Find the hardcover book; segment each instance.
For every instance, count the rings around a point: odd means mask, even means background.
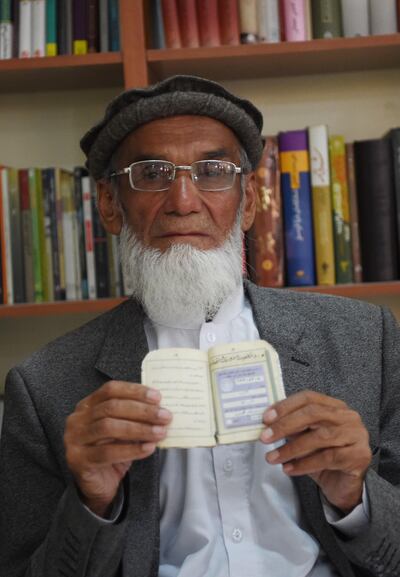
[[[13,54],[13,33],[14,25],[12,19],[12,0],[0,0],[0,59],[8,59],[12,58]]]
[[[368,36],[370,32],[369,1],[370,0],[341,0],[342,9],[343,31],[345,37],[364,36]]]
[[[371,35],[377,35],[394,34],[398,32],[397,25],[397,13],[396,0],[370,0],[370,17]]]
[[[314,232],[315,250],[315,259],[317,282],[320,285],[331,285],[335,284],[335,259],[333,233],[331,192],[331,183],[329,163],[328,132],[327,126],[323,125],[317,125],[309,128],[309,146],[311,166],[311,177],[312,205]]]
[[[396,218],[393,173],[393,159],[391,145],[387,138],[353,142],[354,146],[360,229],[360,234],[363,274],[363,280],[369,282],[395,280],[399,278],[398,255],[398,246],[396,232]]]
[[[399,255],[400,257],[400,127],[392,129],[383,136],[389,140],[392,153],[393,164],[394,182],[395,200],[395,204],[397,228],[397,234]]]
[[[72,9],[72,20],[73,24],[72,28],[73,32],[73,54],[80,55],[88,53],[88,26],[87,28],[88,21],[87,14],[88,6],[86,0],[73,0]]]
[[[343,36],[342,20],[341,1],[339,0],[315,0],[311,3],[312,11],[313,35],[314,38],[331,38]]]
[[[353,269],[353,279],[355,283],[361,283],[363,279],[362,274],[361,249],[360,245],[359,226],[358,212],[357,191],[355,171],[354,151],[354,147],[353,143],[346,143],[346,155],[347,167],[348,183],[350,203],[351,240]]]
[[[83,175],[81,183],[82,201],[82,205],[84,224],[85,254],[86,262],[88,299],[97,299],[96,271],[95,266],[94,241],[93,230],[92,202],[91,197],[91,192],[90,177],[87,175]]]
[[[279,0],[258,0],[257,5],[258,35],[259,42],[264,42],[273,43],[280,42],[281,38],[279,6]]]
[[[28,171],[29,191],[30,211],[32,226],[32,244],[33,266],[34,302],[43,302],[44,297],[43,290],[42,267],[41,238],[41,234],[40,230],[43,224],[40,218],[40,207],[38,204],[38,191],[37,174],[35,168],[29,168]]]
[[[148,353],[142,362],[142,383],[159,390],[162,395],[162,405],[173,413],[173,420],[168,429],[168,436],[158,444],[162,448],[180,447],[185,448],[200,446],[209,447],[218,444],[243,442],[257,440],[263,428],[262,417],[268,406],[285,397],[283,382],[278,354],[270,344],[264,341],[259,340],[215,346],[207,351],[185,348],[159,349]]]
[[[47,0],[46,5],[46,56],[55,56],[58,54],[57,35],[57,4],[56,0]]]
[[[262,156],[256,171],[257,200],[255,220],[247,236],[248,242],[248,265],[250,277],[257,284],[263,286],[280,287],[284,286],[284,249],[283,226],[283,214],[281,197],[279,151],[277,137],[273,136],[267,136]]]
[[[31,26],[32,24],[31,32],[32,36],[31,38],[32,42],[31,53],[32,57],[43,57],[46,53],[46,11],[45,0],[32,0],[32,19]]]
[[[287,282],[289,286],[315,285],[314,248],[311,195],[310,168],[307,132],[306,130],[284,132],[279,134],[279,141],[282,195],[284,210],[284,222]]]
[[[176,48],[180,48],[182,45],[179,23],[178,13],[177,2],[176,0],[162,0],[162,9],[166,47],[171,49]]]
[[[285,30],[285,41],[303,41],[307,40],[307,26],[305,4],[305,0],[283,0],[283,18]]]
[[[257,31],[258,33],[257,16],[257,0],[239,0],[239,12],[240,34],[240,38],[241,42],[245,44],[250,43],[256,43],[258,40]]]
[[[33,245],[32,222],[30,208],[30,203],[29,182],[28,169],[19,169],[19,176],[20,206],[21,214],[22,236],[24,260],[25,302],[34,302],[34,283],[33,260]]]
[[[240,45],[240,35],[239,12],[237,0],[218,0],[218,13],[221,37],[221,43],[225,45]]]
[[[24,58],[32,56],[31,50],[32,42],[31,40],[32,36],[31,32],[32,12],[32,0],[21,0],[19,6],[19,58]]]
[[[51,197],[52,193],[51,188],[51,184],[48,177],[47,169],[42,169],[41,171],[43,202],[44,234],[44,252],[43,257],[46,262],[46,269],[45,286],[44,290],[46,300],[51,301],[55,299],[53,261],[55,252],[53,246],[53,241],[52,218],[55,213],[52,206]]]
[[[333,224],[335,251],[336,281],[339,284],[353,282],[353,277],[352,272],[353,268],[352,259],[350,212],[350,204],[346,160],[345,142],[343,136],[331,136],[329,139],[329,148],[331,172],[331,184],[333,216]]]
[[[10,209],[10,226],[12,249],[12,263],[13,285],[13,299],[14,303],[21,303],[25,301],[24,266],[23,246],[22,241],[21,221],[20,198],[18,179],[18,171],[14,168],[8,168],[9,207]]]
[[[221,42],[219,25],[218,8],[217,0],[197,0],[198,20],[200,40],[200,46],[220,46]]]
[[[13,259],[12,252],[12,239],[11,234],[10,211],[9,185],[8,180],[8,169],[4,167],[0,169],[0,245],[2,256],[1,260],[2,264],[3,296],[4,304],[14,304],[14,299],[13,274],[12,263]]]
[[[197,11],[196,0],[177,0],[178,4],[178,14],[182,45],[184,47],[196,47],[200,46],[199,29]],[[217,27],[218,25],[218,20],[216,17]],[[214,27],[215,23],[213,23]]]

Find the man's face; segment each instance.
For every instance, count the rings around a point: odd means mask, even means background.
[[[127,175],[117,177],[120,200],[124,208],[127,223],[144,245],[164,251],[172,244],[187,243],[197,248],[206,250],[221,246],[231,231],[237,217],[237,213],[240,203],[240,175],[238,175],[232,188],[224,191],[212,192],[199,190],[193,182],[188,171],[177,171],[175,179],[167,191],[140,191],[131,189]],[[177,165],[190,165],[193,161],[212,159],[228,160],[240,167],[239,143],[233,132],[223,124],[209,117],[197,116],[178,116],[153,121],[140,127],[125,138],[116,155],[118,171],[135,161],[149,159],[167,160]],[[246,186],[241,228],[246,231],[251,225],[254,215],[254,178],[249,174],[246,178]],[[100,210],[102,192],[100,187]],[[115,224],[111,232],[115,232]]]

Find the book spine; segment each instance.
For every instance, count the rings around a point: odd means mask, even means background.
[[[400,31],[400,0],[397,0],[397,29],[399,33]]]
[[[46,259],[46,264],[47,270],[46,279],[45,294],[47,298],[46,300],[51,301],[55,299],[54,281],[53,258],[52,229],[51,223],[52,215],[52,210],[50,198],[50,181],[48,171],[47,169],[42,169],[41,172],[42,183],[43,203],[44,231],[44,259]]]
[[[13,41],[12,50],[12,58],[18,58],[19,54],[19,26],[20,0],[12,0],[12,16],[13,28],[12,37]]]
[[[20,200],[18,182],[18,170],[9,167],[8,173],[10,212],[10,224],[11,230],[12,252],[13,289],[15,303],[20,303],[25,301],[24,268],[24,261],[22,241],[21,222]]]
[[[150,0],[150,25],[151,43],[151,47],[155,49],[164,49],[166,46],[166,42],[164,30],[163,14],[162,9],[162,0]]]
[[[109,0],[109,33],[110,51],[120,51],[120,39],[119,16],[119,0]]]
[[[92,179],[90,180],[91,200],[92,208],[93,228],[94,248],[96,275],[96,289],[98,298],[109,297],[109,277],[108,264],[107,241],[106,233],[101,223],[99,214],[96,207],[96,186]]]
[[[248,256],[250,275],[254,282],[262,286],[280,287],[284,285],[284,254],[283,221],[280,179],[279,150],[276,136],[267,136],[262,156],[256,171],[256,184],[257,188],[256,207],[256,215],[251,229],[248,234]]]
[[[304,0],[283,0],[284,25],[285,27],[285,37],[286,41],[302,41],[307,40],[307,35],[306,16]]]
[[[94,245],[93,228],[92,205],[91,197],[90,176],[82,176],[82,201],[84,225],[85,250],[88,290],[88,299],[97,299],[96,275],[95,264]]]
[[[32,26],[31,39],[32,43],[31,52],[32,56],[37,57],[41,57],[45,56],[46,50],[46,11],[45,0],[33,0],[32,5]]]
[[[25,58],[31,56],[31,31],[32,9],[32,0],[21,0],[19,8],[19,58]]]
[[[400,256],[400,128],[396,128],[389,131],[389,133],[385,136],[389,140],[392,153],[393,165],[394,184],[395,206],[397,229],[398,251]]]
[[[59,275],[60,289],[60,300],[65,300],[66,296],[66,286],[65,263],[64,238],[63,231],[63,206],[62,183],[62,171],[59,169],[55,169],[55,191],[56,207],[57,239],[58,247],[59,267],[60,277]]]
[[[341,4],[340,0],[316,0],[311,4],[312,8],[313,36],[315,38],[331,38],[343,36],[342,19]]]
[[[331,285],[335,284],[335,261],[332,217],[331,184],[329,164],[328,133],[328,128],[324,125],[317,125],[309,128],[309,147],[311,166],[311,177],[312,207],[314,231],[315,249],[315,260],[317,280],[317,284],[322,285]]]
[[[108,4],[108,0],[100,0],[99,9],[99,30],[100,52],[109,52],[109,23]]]
[[[347,170],[349,191],[350,205],[351,238],[353,270],[353,279],[355,283],[362,283],[362,274],[361,253],[359,231],[358,209],[357,202],[357,193],[355,173],[354,148],[353,142],[346,144],[346,152]]]
[[[74,223],[73,181],[69,172],[61,170],[61,183],[63,216],[62,221],[64,248],[65,269],[66,291],[66,300],[75,300],[79,298],[77,289],[78,285],[78,280],[76,272],[76,266],[75,262],[77,258],[76,249],[76,231]]]
[[[220,27],[220,31],[221,43],[224,45],[240,45],[240,36],[239,13],[237,0],[218,0],[218,16]]]
[[[29,187],[30,210],[32,226],[33,269],[34,289],[34,302],[43,302],[42,268],[41,263],[40,238],[40,226],[37,202],[37,193],[36,172],[34,168],[28,169]]]
[[[46,189],[48,192],[48,197],[50,217],[51,239],[51,253],[52,257],[51,262],[51,266],[53,273],[53,298],[56,300],[62,300],[66,297],[61,287],[60,280],[60,265],[59,246],[58,233],[57,210],[56,187],[56,176],[54,168],[47,168],[49,169],[44,169],[42,173],[46,183]]]
[[[396,0],[369,0],[371,35],[378,35],[393,34],[397,32],[397,13]]]
[[[312,219],[310,171],[307,131],[299,130],[280,133],[278,138],[280,154],[282,197],[284,209],[284,224],[286,253],[287,285],[292,286],[315,285],[314,250]]]
[[[57,0],[47,0],[46,5],[46,56],[55,56],[58,54],[57,35]]]
[[[221,44],[218,11],[218,5],[217,0],[197,0],[198,20],[199,26],[200,46],[220,46]]]
[[[83,167],[75,167],[74,172],[74,202],[77,227],[78,246],[79,266],[79,271],[81,279],[81,290],[82,298],[87,299],[88,297],[88,285],[86,261],[85,242],[85,237],[82,199],[82,178],[88,173]]]
[[[343,31],[345,37],[364,36],[368,36],[370,32],[369,4],[369,0],[341,0],[342,9]]]
[[[73,19],[73,54],[77,55],[86,54],[88,51],[88,41],[87,18],[87,5],[85,0],[73,0],[73,11],[72,15]]]
[[[305,19],[306,33],[306,39],[308,40],[312,40],[313,38],[312,17],[311,4],[311,0],[304,0]]]
[[[29,175],[27,169],[20,169],[19,174],[20,204],[21,213],[22,235],[22,240],[24,256],[24,268],[25,290],[25,296],[26,302],[34,302],[34,283],[33,260],[33,246],[32,221],[30,211]]]
[[[257,19],[257,0],[239,0],[239,12],[240,34],[240,39],[241,43],[245,44],[250,43],[254,43],[258,42],[258,38],[257,34],[258,30]]]
[[[0,0],[0,59],[8,59],[12,58],[13,54],[13,29],[14,27],[12,19],[12,0]]]
[[[353,268],[352,260],[350,214],[350,207],[344,138],[341,136],[331,136],[329,139],[329,148],[331,172],[331,182],[335,251],[336,273],[336,282],[340,284],[345,283],[351,283],[353,280],[352,272]]]
[[[180,48],[182,45],[179,24],[177,5],[176,0],[162,0],[162,10],[164,26],[165,40],[167,48]]]
[[[88,53],[98,52],[99,48],[99,0],[88,0],[87,11],[87,16],[88,20],[87,24],[88,36]]]
[[[280,24],[279,7],[278,0],[258,0],[257,3],[258,37],[259,41],[262,42],[275,43],[280,42],[281,38]]]
[[[398,265],[398,248],[396,234],[395,206],[393,176],[392,153],[388,138],[363,141],[355,141],[354,146],[357,190],[361,192],[358,196],[358,203],[363,274],[364,281],[368,282],[393,280],[398,279],[399,270]]]
[[[200,46],[199,31],[197,13],[196,0],[177,0],[178,13],[179,19],[179,24],[181,36],[182,46],[187,47],[196,47]]]
[[[10,203],[9,194],[8,173],[8,169],[4,168],[0,168],[0,178],[1,182],[0,186],[2,209],[2,215],[1,230],[3,231],[2,238],[2,263],[3,269],[2,273],[3,279],[3,299],[5,304],[14,304],[14,298],[13,275],[12,262],[13,258],[12,253],[11,223],[10,222]]]
[[[40,260],[40,265],[43,301],[49,301],[53,295],[49,292],[48,275],[48,264],[46,251],[45,232],[45,223],[43,199],[42,174],[40,169],[35,169],[36,195],[36,200],[38,224]]]

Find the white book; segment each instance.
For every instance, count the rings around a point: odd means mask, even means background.
[[[280,21],[279,12],[279,0],[257,0],[258,35],[260,42],[276,43],[281,41]]]
[[[13,24],[10,22],[0,22],[0,59],[8,59],[12,58],[13,29]]]
[[[370,0],[370,11],[371,35],[377,35],[392,34],[397,33],[397,13],[396,0]]]
[[[89,176],[82,176],[82,200],[84,225],[85,241],[85,248],[87,272],[88,292],[89,299],[97,299],[97,294],[96,282],[95,263],[93,229],[93,223],[91,197],[90,178]]]
[[[12,258],[12,243],[10,221],[10,206],[9,193],[8,172],[6,168],[0,169],[1,183],[0,189],[2,206],[4,231],[3,232],[4,251],[5,257],[5,279],[3,279],[3,286],[5,286],[5,292],[4,299],[7,304],[13,304],[14,300],[13,281]]]
[[[342,9],[343,31],[345,37],[366,36],[370,35],[369,6],[369,0],[342,0]]]
[[[31,46],[32,28],[31,24],[32,18],[32,0],[21,0],[19,6],[19,57],[22,58],[31,57]]]
[[[45,0],[33,0],[32,5],[32,21],[31,19],[32,28],[31,43],[32,41],[31,52],[32,56],[37,57],[43,57],[46,53],[46,18],[45,13],[46,11]]]

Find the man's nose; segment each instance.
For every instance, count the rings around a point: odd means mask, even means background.
[[[202,200],[198,190],[191,178],[189,171],[177,171],[175,179],[171,184],[166,197],[164,208],[166,213],[174,213],[183,216],[195,212],[200,212],[202,207]]]

